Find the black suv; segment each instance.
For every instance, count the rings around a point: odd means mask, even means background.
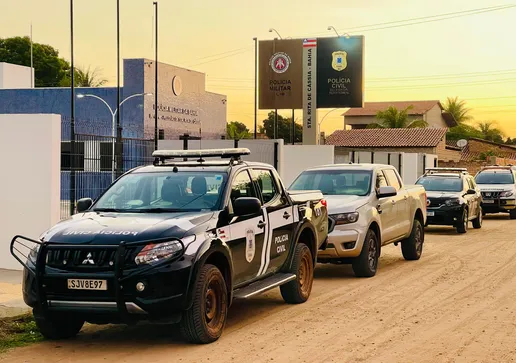
[[[32,307],[37,326],[45,337],[55,339],[75,336],[86,321],[93,323],[133,323],[141,320],[180,323],[180,331],[190,342],[207,343],[219,339],[225,325],[228,309],[233,299],[250,297],[278,286],[285,301],[289,303],[302,303],[308,299],[312,287],[314,266],[319,248],[327,239],[328,221],[326,203],[320,191],[286,191],[275,169],[270,165],[243,161],[240,156],[249,154],[249,149],[221,149],[217,150],[156,151],[154,165],[135,168],[119,178],[95,201],[84,199],[77,201],[77,214],[42,234],[38,240],[16,236],[11,243],[11,252],[24,267],[23,294],[26,304]],[[217,161],[205,161],[209,157],[216,157]]]
[[[419,178],[416,183],[424,186],[427,193],[427,225],[448,225],[456,227],[458,233],[466,233],[468,228],[469,221],[471,220],[474,228],[481,228],[482,222],[482,197],[479,189],[475,182],[474,178],[463,168],[429,168],[424,175]]]

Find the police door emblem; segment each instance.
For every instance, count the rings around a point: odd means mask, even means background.
[[[337,71],[341,71],[347,68],[347,52],[343,51],[337,51],[332,53],[332,68]]]
[[[249,263],[254,259],[256,246],[255,245],[255,233],[253,229],[248,229],[246,232],[246,259]]]

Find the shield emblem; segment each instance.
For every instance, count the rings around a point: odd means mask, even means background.
[[[343,51],[337,51],[332,53],[332,68],[337,71],[341,71],[347,68],[347,52]]]

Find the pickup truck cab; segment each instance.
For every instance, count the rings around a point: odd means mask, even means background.
[[[491,213],[509,213],[511,219],[516,219],[516,167],[512,166],[485,166],[475,175],[475,183],[479,186],[482,196],[482,206],[484,214]]]
[[[53,227],[35,240],[17,235],[11,242],[11,252],[24,267],[23,294],[25,302],[32,308],[38,328],[46,338],[67,338],[76,335],[86,321],[93,323],[132,323],[142,320],[179,324],[181,332],[187,340],[198,343],[209,343],[219,338],[225,325],[229,306],[235,298],[245,299],[278,286],[286,303],[303,303],[308,299],[312,288],[314,266],[319,248],[327,238],[328,219],[325,201],[320,191],[298,191],[291,194],[287,192],[274,168],[266,164],[242,161],[240,156],[249,154],[249,149],[219,149],[215,150],[155,151],[154,165],[139,167],[128,172],[117,180],[95,201],[84,199],[77,201],[77,214]],[[27,254],[22,253],[24,246],[30,248]],[[205,161],[214,156],[217,161]]]
[[[427,193],[427,225],[450,225],[456,228],[458,233],[466,233],[470,220],[474,228],[479,229],[482,225],[482,198],[479,187],[476,184],[473,177],[463,168],[436,168],[427,168],[424,175],[419,178],[415,183],[423,186]]]
[[[406,260],[418,260],[422,253],[424,238],[424,226],[426,222],[426,195],[423,186],[405,186],[395,168],[389,165],[369,164],[337,164],[312,168],[302,172],[292,184],[289,190],[320,189],[327,201],[329,217],[329,234],[328,241],[319,252],[318,261],[324,263],[351,263],[356,277],[371,277],[376,274],[381,247],[393,243],[397,245],[401,241],[402,254]]]

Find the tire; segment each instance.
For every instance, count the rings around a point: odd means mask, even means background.
[[[53,340],[67,339],[75,337],[83,327],[85,321],[77,318],[70,314],[55,314],[48,312],[43,312],[33,309],[33,314],[36,325],[40,332],[46,339]]]
[[[294,257],[290,272],[296,275],[296,279],[280,286],[281,295],[286,303],[293,304],[298,304],[303,303],[308,300],[312,289],[314,269],[313,256],[308,246],[303,243],[298,243],[295,248]]]
[[[401,242],[401,246],[403,257],[407,260],[419,260],[421,256],[423,248],[424,240],[424,229],[418,219],[414,219],[412,230],[410,236],[406,239]]]
[[[516,219],[516,209],[514,210],[510,210],[510,219],[513,220],[511,219]]]
[[[476,229],[480,229],[482,226],[483,216],[483,212],[481,208],[480,208],[478,216],[472,222],[474,228]]]
[[[378,264],[379,257],[378,244],[378,239],[375,232],[372,230],[368,230],[364,242],[360,255],[353,260],[352,267],[356,277],[372,277],[376,275]]]
[[[227,320],[228,302],[228,296],[227,287],[223,276],[218,268],[210,264],[205,264],[200,270],[193,291],[193,303],[190,309],[186,310],[183,315],[180,325],[180,330],[183,337],[188,341],[192,343],[203,344],[214,342],[221,336]]]
[[[458,233],[463,234],[467,232],[468,226],[468,210],[465,208],[463,211],[463,215],[456,228]]]

